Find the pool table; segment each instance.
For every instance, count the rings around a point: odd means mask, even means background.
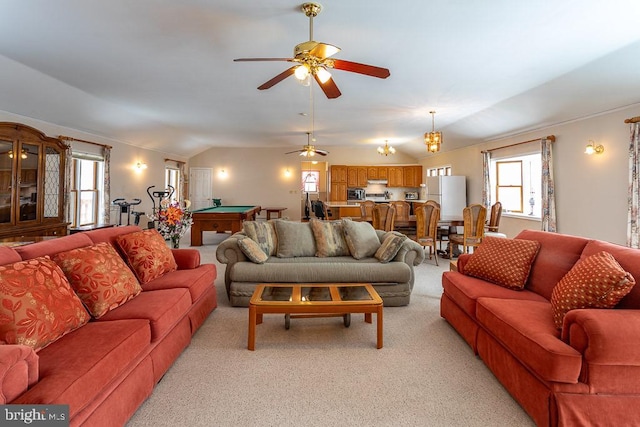
[[[255,220],[255,216],[261,211],[261,206],[217,206],[196,210],[192,212],[193,223],[191,227],[191,246],[202,246],[202,231],[209,231],[224,232],[229,231],[233,233],[241,231],[243,221],[248,220]]]

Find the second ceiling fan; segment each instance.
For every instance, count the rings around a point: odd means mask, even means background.
[[[344,60],[329,58],[340,51],[338,47],[313,40],[313,18],[319,14],[322,9],[321,5],[314,3],[303,3],[302,10],[310,20],[309,41],[295,45],[293,58],[239,58],[233,60],[238,62],[247,61],[282,61],[295,63],[296,64],[258,87],[259,91],[268,89],[290,76],[295,74],[299,80],[303,80],[311,74],[328,98],[338,98],[341,94],[328,69],[335,69],[362,74],[379,78],[387,78],[390,74],[389,69]]]

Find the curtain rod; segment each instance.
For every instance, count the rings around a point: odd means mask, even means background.
[[[186,162],[173,159],[167,158],[164,159],[165,162],[170,161],[177,162],[175,163],[181,164],[185,164]]]
[[[72,137],[61,135],[58,138],[62,140],[72,141],[76,141],[95,145],[108,148],[110,149],[114,148],[111,146],[106,144],[102,144],[90,141]]]
[[[490,152],[501,149],[508,148],[528,143],[540,141],[543,138],[536,138],[538,139],[534,139],[526,141],[516,143],[504,146],[491,149],[482,151],[482,153],[489,152]],[[553,142],[556,140],[555,135],[551,135],[544,137],[544,138]]]
[[[625,120],[624,122],[627,123],[636,123],[640,122],[640,116],[636,116]]]

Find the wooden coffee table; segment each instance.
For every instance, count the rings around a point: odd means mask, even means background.
[[[372,323],[372,313],[377,313],[377,349],[383,348],[383,301],[370,283],[309,283],[305,284],[279,283],[277,284],[258,284],[249,303],[248,350],[254,350],[256,326],[262,323],[263,314],[285,314],[285,325],[288,329],[290,318],[329,317],[343,317],[345,326],[349,326],[351,313],[365,313],[365,322]]]

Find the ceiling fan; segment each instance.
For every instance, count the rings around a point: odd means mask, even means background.
[[[295,150],[284,154],[300,153],[300,156],[308,157],[312,157],[317,154],[322,156],[326,156],[329,152],[328,151],[315,148],[314,145],[311,145],[311,132],[307,132],[307,144],[303,146],[303,148],[299,150]],[[312,140],[315,142],[315,139]]]
[[[387,78],[390,74],[389,69],[344,60],[328,58],[342,50],[335,46],[313,40],[313,18],[319,14],[322,9],[322,5],[315,3],[304,3],[301,8],[310,21],[309,41],[295,45],[293,58],[238,58],[233,61],[279,61],[292,62],[296,64],[258,87],[259,90],[269,89],[289,76],[294,75],[300,80],[306,80],[311,74],[328,98],[338,98],[341,94],[328,69],[332,68],[345,71],[352,72],[380,78]]]

